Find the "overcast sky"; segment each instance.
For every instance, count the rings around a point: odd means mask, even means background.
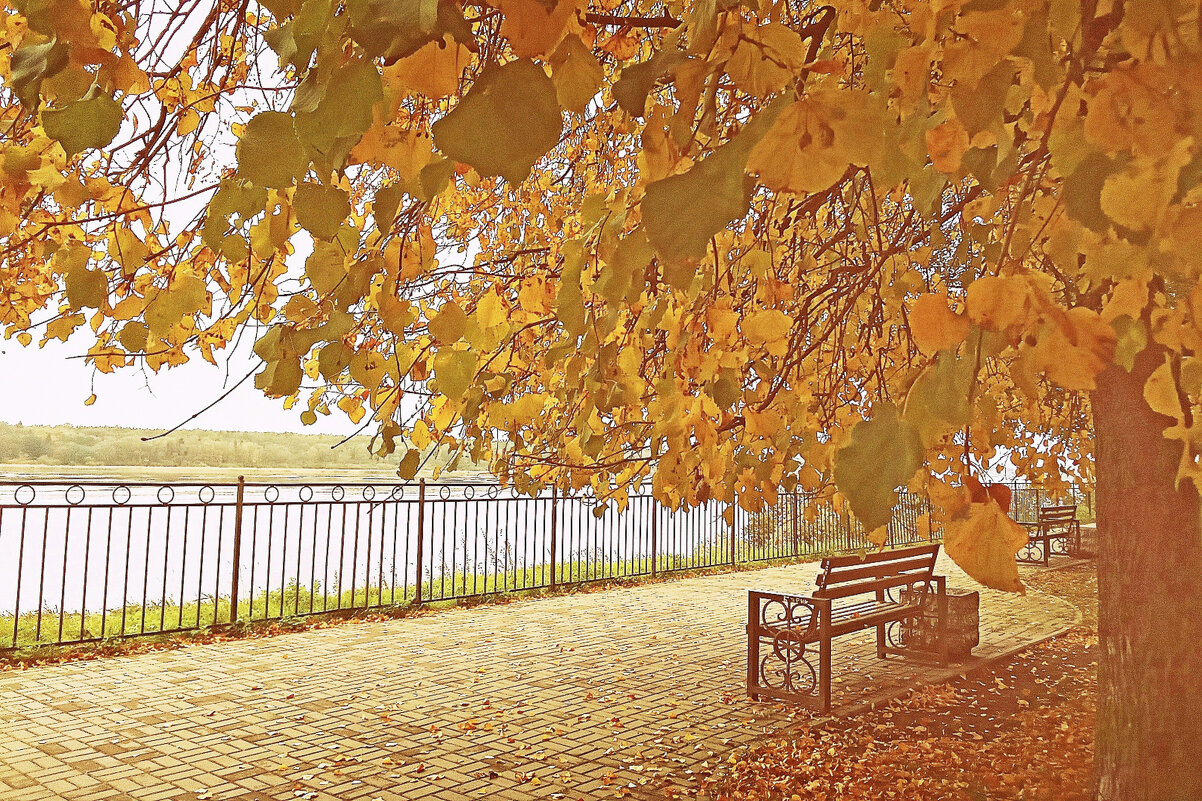
[[[66,344],[55,340],[42,348],[21,346],[14,340],[0,341],[0,374],[10,383],[0,395],[0,418],[2,422],[46,425],[115,426],[146,428],[171,428],[206,406],[245,375],[254,365],[247,336],[239,352],[232,355],[228,370],[211,366],[196,354],[188,364],[156,373],[126,368],[104,376],[76,357],[86,351],[90,334],[86,326]],[[303,403],[286,412],[280,399],[269,399],[253,387],[253,378],[246,381],[228,397],[185,427],[194,428],[255,431],[349,434],[356,428],[341,412],[322,417],[312,426],[303,426],[298,419]],[[83,403],[95,391],[98,400],[90,407]]]

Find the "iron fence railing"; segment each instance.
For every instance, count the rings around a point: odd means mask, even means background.
[[[0,649],[85,642],[321,614],[478,597],[573,584],[785,559],[809,558],[866,547],[864,533],[852,516],[803,493],[781,494],[771,508],[755,513],[714,501],[687,510],[666,510],[647,492],[632,493],[624,504],[599,505],[592,497],[547,493],[531,498],[491,484],[396,484],[142,483],[26,481],[0,483]],[[928,537],[916,524],[928,505],[923,497],[902,492],[888,531],[890,544],[908,544]]]
[[[1078,507],[1078,518],[1083,521],[1092,522],[1095,514],[1094,499],[1094,490],[1092,486],[1072,484],[1059,489],[1051,489],[1037,484],[1021,482],[1013,482],[1008,484],[1011,490],[1010,516],[1019,522],[1033,522],[1039,519],[1039,508],[1054,505],[1074,505]]]

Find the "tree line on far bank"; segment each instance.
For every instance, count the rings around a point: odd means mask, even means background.
[[[179,431],[164,439],[146,442],[141,438],[155,435],[157,431],[116,427],[30,426],[0,423],[0,464],[32,464],[56,466],[130,466],[322,469],[366,469],[387,470],[395,466],[389,461],[374,457],[367,450],[367,437],[357,437],[335,448],[342,438],[333,435],[195,430]]]

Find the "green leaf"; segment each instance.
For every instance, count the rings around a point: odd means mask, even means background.
[[[239,175],[259,187],[278,188],[288,187],[307,170],[309,161],[294,130],[292,115],[283,112],[267,111],[257,115],[248,122],[236,148]]]
[[[565,244],[563,250],[564,256],[556,302],[556,316],[563,324],[566,331],[574,337],[578,337],[586,331],[587,314],[583,301],[581,286],[581,275],[584,262],[582,246],[579,240],[573,240]]]
[[[263,39],[278,56],[278,62],[281,69],[292,63],[297,56],[298,48],[294,33],[294,21],[290,20],[274,28],[263,32]]]
[[[620,107],[630,115],[636,117],[642,117],[645,109],[646,98],[660,79],[669,74],[690,58],[687,54],[678,50],[665,50],[657,53],[648,60],[623,69],[619,78],[612,88],[614,97]]]
[[[398,182],[382,187],[376,192],[373,204],[373,215],[377,229],[382,234],[389,231],[395,219],[400,202],[405,193],[404,186]]]
[[[319,240],[314,243],[313,251],[305,261],[305,273],[314,289],[323,296],[335,289],[346,276],[346,254],[338,242],[328,242]]]
[[[617,302],[625,298],[636,301],[644,286],[644,282],[642,273],[650,262],[653,255],[643,229],[638,229],[620,241],[613,255],[605,264],[593,285],[592,291],[603,296],[611,302]]]
[[[1123,315],[1112,321],[1111,325],[1115,329],[1117,336],[1115,355],[1115,362],[1129,373],[1133,370],[1135,358],[1145,349],[1148,343],[1148,332],[1142,321],[1136,320],[1127,315]]]
[[[122,110],[120,104],[107,95],[94,90],[85,97],[70,103],[60,109],[44,109],[41,116],[43,127],[47,135],[59,141],[69,157],[87,149],[106,147],[119,131],[122,120]]]
[[[358,60],[341,67],[323,84],[313,71],[303,85],[306,90],[303,96],[299,91],[292,108],[296,115],[295,130],[314,161],[333,171],[341,170],[345,165],[350,152],[373,123],[373,106],[384,97],[380,72],[372,61]]]
[[[416,449],[409,449],[400,462],[398,469],[398,475],[404,480],[409,481],[416,477],[420,464],[420,452]]]
[[[603,68],[577,35],[569,35],[559,46],[551,58],[552,76],[556,89],[558,103],[567,110],[582,113],[600,90],[604,75]]]
[[[73,309],[79,309],[83,307],[101,308],[108,295],[108,282],[106,274],[100,270],[90,270],[86,268],[86,260],[76,261],[66,275],[65,288],[68,302]]]
[[[8,83],[22,103],[29,108],[35,108],[38,103],[40,89],[42,81],[55,75],[64,69],[69,63],[70,44],[53,37],[44,43],[24,45],[13,52],[11,59],[11,70]]]
[[[754,180],[745,174],[745,167],[751,150],[767,132],[778,115],[789,103],[788,98],[778,98],[754,118],[730,141],[687,171],[649,184],[641,205],[644,226],[651,244],[662,258],[672,262],[700,260],[704,256],[710,239],[730,223],[741,218],[747,213]],[[673,286],[684,289],[691,281],[692,271],[672,271]]]
[[[438,391],[449,398],[458,399],[462,397],[470,386],[475,375],[477,364],[477,356],[470,351],[450,350],[445,349],[438,352],[434,359],[434,371]]]
[[[957,87],[952,90],[952,104],[958,118],[971,136],[980,131],[992,128],[994,124],[1002,122],[1008,92],[1013,84],[1017,67],[1006,61],[1002,61],[987,73],[975,88]]]
[[[889,524],[892,517],[892,510],[897,500],[896,489],[907,483],[922,464],[923,450],[918,433],[912,425],[899,418],[896,408],[891,404],[886,403],[876,406],[871,420],[858,423],[852,431],[851,442],[836,453],[834,477],[837,488],[848,500],[854,513],[868,532]]]
[[[239,217],[239,224],[263,211],[267,200],[266,189],[227,179],[222,181],[217,191],[209,202],[202,240],[211,248],[215,250],[219,248],[228,227],[230,215],[235,214]]]
[[[432,200],[446,189],[452,177],[455,173],[455,161],[449,158],[434,160],[422,168],[419,175],[423,200],[428,201]]]
[[[317,239],[328,240],[332,239],[351,212],[348,193],[337,187],[329,187],[310,182],[304,182],[297,187],[294,197],[294,205],[298,223]]]
[[[662,257],[669,260],[699,260],[704,256],[711,238],[730,223],[741,218],[747,213],[754,180],[745,174],[746,154],[728,144],[684,173],[668,177],[648,185],[642,205],[643,220],[650,242]]]
[[[1117,163],[1103,154],[1094,152],[1083,158],[1071,175],[1064,179],[1062,186],[1062,195],[1068,215],[1095,232],[1105,232],[1111,223],[1101,207],[1101,191],[1108,176],[1120,167]]]
[[[145,324],[137,321],[130,321],[123,326],[119,334],[119,341],[126,350],[132,352],[140,352],[144,350],[147,342],[149,331]]]
[[[195,276],[183,276],[175,279],[169,288],[160,290],[147,306],[144,316],[151,332],[161,338],[186,315],[198,312],[205,308],[208,303],[207,287],[203,279]]]
[[[482,176],[502,176],[511,183],[519,183],[527,177],[535,162],[558,144],[563,122],[554,84],[539,65],[526,58],[499,66],[486,68],[469,92],[452,111],[432,126],[435,145],[448,157],[470,165]]]
[[[451,34],[456,40],[475,50],[475,39],[458,3],[435,0],[351,0],[347,3],[351,24],[351,36],[371,58],[382,57],[385,64],[390,64],[415,52],[429,42],[442,40],[445,34]]]
[[[448,301],[441,306],[438,312],[428,323],[428,331],[439,344],[452,344],[461,338],[466,328],[467,318],[461,307],[453,301]]]

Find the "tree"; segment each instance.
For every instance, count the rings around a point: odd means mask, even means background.
[[[23,343],[95,331],[88,358],[102,372],[133,364],[158,371],[198,354],[211,362],[244,329],[258,331],[256,386],[301,407],[304,423],[338,409],[374,432],[373,448],[387,456],[402,442],[401,475],[410,477],[433,442],[483,462],[520,489],[588,486],[620,503],[624,488],[650,477],[660,501],[675,506],[721,497],[755,509],[797,485],[825,493],[877,530],[903,483],[932,492],[949,554],[985,584],[1020,590],[1013,557],[1022,534],[980,480],[985,462],[1002,453],[1021,474],[1054,486],[1098,473],[1102,634],[1099,793],[1104,800],[1202,797],[1202,746],[1191,731],[1202,710],[1202,655],[1190,642],[1202,619],[1202,527],[1198,512],[1199,291],[1202,74],[1198,3],[1179,0],[845,0],[823,7],[796,1],[514,0],[277,0],[192,6],[7,0],[0,55],[5,134],[0,182],[0,324]]]

